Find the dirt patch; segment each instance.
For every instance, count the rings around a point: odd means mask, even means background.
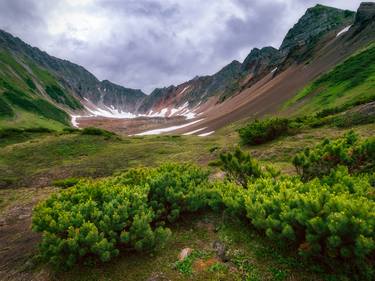
[[[32,208],[41,200],[56,190],[49,188],[40,189],[34,188],[28,188],[26,192],[24,189],[13,189],[6,193],[3,191],[2,195],[9,196],[16,196],[14,201],[11,202],[0,212],[0,280],[45,280],[45,278],[35,276],[30,270],[33,267],[32,262],[32,258],[37,252],[37,246],[40,240],[40,235],[31,231]],[[13,194],[18,192],[18,196]]]
[[[202,259],[200,259],[196,260],[193,264],[193,268],[194,272],[201,272],[206,271],[213,265],[217,263],[221,263],[219,259],[215,257],[214,258],[210,258],[206,260]]]

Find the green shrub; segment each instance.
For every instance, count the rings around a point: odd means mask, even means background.
[[[135,185],[145,185],[149,186],[149,192],[148,197],[149,203],[159,220],[171,222],[175,221],[182,212],[193,212],[207,206],[207,201],[205,189],[208,179],[208,172],[200,168],[193,165],[187,164],[175,165],[177,164],[165,164],[155,169],[133,169],[116,178],[114,184]]]
[[[57,187],[66,188],[71,187],[77,184],[80,180],[81,179],[73,178],[65,178],[67,179],[62,179],[54,180],[52,183],[52,185]]]
[[[105,180],[99,182],[82,181],[72,188],[66,189],[54,195],[46,201],[41,203],[34,209],[33,218],[33,230],[43,233],[40,249],[42,259],[49,262],[55,266],[70,267],[81,260],[89,258],[97,258],[105,262],[118,255],[120,248],[129,248],[137,250],[148,250],[165,241],[169,234],[169,230],[154,224],[155,214],[147,203],[148,186],[114,186]]]
[[[81,132],[82,135],[90,135],[101,136],[110,137],[115,135],[115,133],[98,128],[92,127],[88,127],[81,130]]]
[[[12,108],[10,106],[1,95],[0,98],[0,117],[12,117],[14,116],[14,112]]]
[[[374,261],[373,257],[375,253],[375,205],[373,189],[367,176],[355,177],[350,176],[345,168],[341,168],[322,180],[316,179],[308,183],[304,183],[297,179],[288,177],[277,180],[270,178],[261,178],[250,184],[245,194],[245,204],[247,216],[256,228],[264,231],[268,237],[279,242],[284,241],[296,247],[302,255],[318,258],[332,266],[339,265],[349,271],[352,277],[361,275],[362,280],[371,280],[374,275]]]
[[[303,152],[299,153],[294,157],[293,162],[298,174],[306,181],[316,177],[320,177],[327,174],[339,165],[343,165],[348,167],[351,173],[357,172],[374,171],[375,163],[375,138],[373,137],[361,142],[352,130],[342,138],[332,141],[327,139],[312,149],[307,148]]]
[[[25,80],[26,83],[31,90],[36,90],[37,88],[33,80],[29,77],[28,76]]]
[[[49,102],[43,99],[36,98],[32,98],[23,92],[17,89],[13,89],[3,93],[3,97],[11,104],[25,110],[29,112],[35,113],[48,119],[54,120],[66,125],[70,124],[69,117],[67,113],[60,109],[55,106]]]
[[[63,91],[59,86],[55,85],[47,85],[45,89],[46,92],[55,102],[66,105],[72,109],[81,109],[84,107],[72,96],[70,96]]]
[[[358,112],[354,112],[352,113],[348,113],[335,116],[329,120],[328,121],[334,126],[341,128],[347,128],[364,124],[367,124],[375,122],[375,115],[371,115],[364,113]]]
[[[35,133],[51,133],[56,131],[53,130],[48,128],[42,127],[35,127],[31,128],[27,128],[23,129],[24,132]]]
[[[240,217],[244,217],[246,213],[245,210],[244,195],[247,191],[243,187],[232,182],[223,182],[219,181],[207,186],[207,190],[208,204],[211,209],[215,211],[219,211],[223,210],[228,213],[232,215]]]
[[[27,128],[23,129],[19,128],[10,127],[8,128],[0,129],[0,137],[2,138],[19,136],[24,134],[27,133],[50,133],[54,132],[54,130],[47,128],[41,127]]]
[[[285,135],[289,133],[291,129],[289,125],[290,120],[283,118],[269,118],[271,119],[260,120],[262,121],[257,120],[247,125],[239,130],[239,134],[241,139],[244,144],[257,145],[265,143],[273,140],[281,136]]]
[[[237,147],[234,153],[229,152],[220,154],[220,165],[223,170],[228,178],[233,181],[236,182],[246,188],[248,181],[254,178],[260,178],[263,174],[261,167],[257,161],[251,157],[249,153],[245,153],[238,148]]]
[[[76,133],[80,132],[80,130],[76,128],[66,127],[68,128],[64,128],[63,131],[63,132],[68,133]]]
[[[63,266],[70,267],[77,262],[90,258],[99,259],[104,262],[119,254],[120,249],[150,250],[164,242],[170,234],[170,230],[164,227],[165,223],[176,220],[181,212],[194,211],[207,205],[204,184],[207,183],[208,174],[197,167],[190,165],[167,164],[155,169],[133,169],[119,176],[97,181],[80,181],[74,186],[61,191],[36,207],[33,214],[33,230],[44,233],[40,248],[42,259],[56,266]]]
[[[17,128],[11,128],[13,127],[9,128],[0,129],[0,138],[6,138],[11,137],[18,136],[24,132],[24,130]]]

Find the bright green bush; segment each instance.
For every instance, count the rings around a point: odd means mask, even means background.
[[[300,253],[304,255],[322,259],[329,264],[339,264],[346,267],[357,270],[356,274],[361,274],[363,280],[371,280],[374,275],[373,267],[374,263],[373,257],[375,253],[375,200],[373,189],[367,176],[359,177],[351,177],[345,168],[341,168],[322,180],[316,179],[307,183],[303,183],[297,178],[288,177],[277,180],[270,178],[261,178],[249,184],[245,197],[245,204],[247,216],[256,228],[264,231],[268,237],[275,240],[288,242],[297,247]]]
[[[312,149],[307,148],[303,152],[299,153],[294,157],[293,162],[298,174],[306,181],[316,177],[320,177],[329,173],[333,169],[339,165],[347,166],[351,173],[356,172],[374,171],[375,163],[375,138],[373,137],[361,142],[352,130],[343,137],[333,141],[327,139]]]
[[[207,206],[207,200],[205,192],[205,186],[208,180],[208,172],[200,168],[190,164],[183,164],[179,165],[173,164],[165,164],[155,169],[132,169],[116,179],[115,183],[130,185],[145,185],[149,186],[148,201],[155,213],[157,218],[164,221],[172,222],[176,220],[182,212],[193,212]]]
[[[251,157],[249,153],[246,153],[237,148],[233,153],[229,152],[225,153],[221,153],[219,157],[220,159],[220,166],[225,172],[227,177],[232,181],[236,182],[246,188],[248,181],[254,178],[258,178],[264,175],[263,174],[261,167],[258,162],[258,161]]]
[[[255,120],[254,122],[250,123],[244,127],[239,130],[239,134],[241,139],[244,144],[257,145],[265,143],[273,140],[283,135],[289,134],[291,129],[289,125],[290,120],[283,118],[271,118],[263,120]]]
[[[138,250],[149,250],[163,243],[170,234],[170,230],[164,227],[165,223],[174,221],[182,212],[195,211],[208,205],[204,187],[207,183],[208,173],[192,165],[167,164],[155,169],[133,169],[119,176],[97,181],[79,181],[75,186],[61,191],[36,207],[33,214],[33,230],[44,234],[40,246],[41,255],[44,260],[56,266],[70,267],[80,261],[89,258],[99,259],[104,262],[119,254],[120,249],[127,248]]]
[[[70,267],[79,261],[89,257],[98,258],[105,263],[118,254],[120,248],[132,248],[138,250],[146,250],[151,249],[160,242],[164,241],[169,234],[169,229],[154,226],[155,213],[147,204],[148,187],[126,186],[114,186],[106,180],[97,182],[88,181],[80,182],[74,187],[62,191],[36,207],[33,216],[33,230],[44,233],[40,247],[41,255],[43,259],[56,266],[63,266]]]
[[[211,209],[215,211],[221,211],[223,210],[232,215],[240,217],[245,217],[246,211],[245,213],[244,195],[246,192],[244,188],[240,185],[236,184],[232,182],[223,182],[219,181],[207,186],[207,190],[206,190],[208,198],[208,204]]]

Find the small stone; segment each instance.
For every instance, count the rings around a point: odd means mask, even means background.
[[[183,249],[182,249],[178,256],[179,261],[183,261],[186,258],[192,253],[192,249],[190,248],[185,248]]]
[[[217,256],[224,262],[228,261],[228,258],[226,254],[226,247],[222,242],[218,241],[214,241],[212,245],[212,247],[216,253]]]

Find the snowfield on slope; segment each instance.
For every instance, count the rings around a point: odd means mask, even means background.
[[[151,130],[147,131],[137,134],[134,135],[136,136],[153,135],[158,135],[162,133],[175,131],[176,130],[187,127],[202,121],[204,119],[200,119],[186,124],[174,126],[169,127],[165,128]]]

